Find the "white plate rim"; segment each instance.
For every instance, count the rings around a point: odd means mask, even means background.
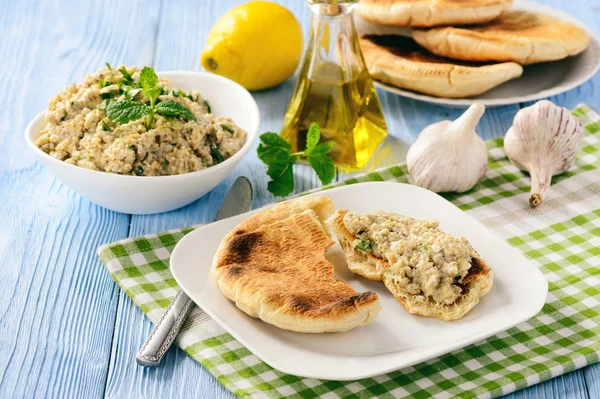
[[[512,247],[502,238],[498,237],[499,242],[507,250],[516,252],[527,261],[533,282],[543,288],[536,301],[531,301],[531,310],[508,324],[498,325],[474,335],[467,339],[452,344],[434,345],[435,349],[430,351],[426,356],[410,362],[400,362],[385,367],[360,370],[351,375],[341,375],[334,372],[316,372],[291,368],[285,363],[280,363],[279,359],[269,357],[254,341],[246,339],[244,335],[230,328],[226,320],[212,310],[210,306],[202,306],[196,299],[194,293],[186,288],[187,284],[185,274],[180,274],[179,265],[184,263],[179,261],[179,251],[190,242],[194,242],[194,236],[202,233],[203,228],[218,223],[222,223],[228,219],[210,224],[204,225],[189,233],[180,240],[174,249],[171,256],[171,272],[181,289],[207,314],[226,331],[251,352],[270,366],[282,372],[296,376],[328,380],[349,381],[373,377],[414,365],[467,346],[509,329],[535,316],[543,307],[547,297],[548,283],[544,274],[519,251]],[[430,194],[437,195],[427,190],[408,184],[393,182],[364,182],[330,189],[325,192],[317,192],[309,195],[327,195],[334,190],[348,190],[360,186],[367,191],[369,185],[379,185],[408,186],[414,189],[426,191]],[[267,206],[233,217],[235,218],[248,217],[274,204],[268,204]],[[347,362],[360,356],[344,357],[339,356],[340,361]],[[464,212],[464,216],[480,224],[476,219]],[[376,355],[366,355],[362,358],[376,357]],[[212,264],[206,268],[209,275]],[[240,311],[241,316],[248,317]],[[327,357],[335,358],[335,356],[327,355]],[[450,202],[440,197],[454,207]],[[212,276],[208,277],[212,281]]]
[[[404,97],[434,104],[450,107],[464,108],[469,106],[476,102],[489,107],[496,107],[534,101],[561,94],[577,87],[588,81],[597,73],[600,68],[600,40],[596,34],[581,21],[572,15],[558,9],[545,5],[529,1],[515,2],[513,9],[527,9],[534,8],[538,11],[554,15],[564,20],[572,23],[584,29],[590,36],[590,43],[588,47],[584,52],[592,51],[595,55],[595,65],[588,73],[582,75],[568,84],[564,85],[562,84],[532,94],[520,96],[491,99],[487,99],[476,96],[467,98],[455,99],[445,98],[432,96],[404,89],[378,81],[374,80],[374,85],[382,90]]]

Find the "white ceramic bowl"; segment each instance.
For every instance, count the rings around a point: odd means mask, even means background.
[[[72,165],[55,159],[38,148],[35,143],[45,124],[45,110],[37,115],[28,125],[25,132],[25,139],[28,145],[41,162],[61,181],[75,191],[92,202],[114,211],[133,214],[149,214],[170,211],[191,203],[209,192],[225,178],[239,162],[253,145],[258,133],[260,118],[258,106],[249,92],[238,84],[228,79],[208,73],[184,71],[158,72],[160,78],[169,78],[172,87],[186,91],[194,89],[200,92],[209,103],[214,115],[231,117],[235,123],[247,131],[247,141],[241,149],[230,158],[219,164],[200,171],[184,174],[168,176],[135,176],[106,173]]]

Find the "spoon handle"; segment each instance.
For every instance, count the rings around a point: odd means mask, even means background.
[[[155,326],[138,353],[136,359],[138,364],[145,367],[157,367],[179,332],[186,319],[192,307],[193,302],[181,289],[170,304],[161,318]]]

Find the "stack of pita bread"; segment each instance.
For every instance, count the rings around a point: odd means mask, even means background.
[[[512,0],[361,0],[356,14],[368,22],[381,25],[409,27],[413,28],[412,38],[395,35],[369,35],[359,38],[368,69],[374,79],[403,88],[435,96],[449,98],[461,98],[479,95],[507,81],[521,76],[524,65],[558,60],[581,53],[587,48],[590,38],[584,29],[546,14],[530,11],[511,9]]]

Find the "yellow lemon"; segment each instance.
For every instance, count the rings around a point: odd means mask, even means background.
[[[268,88],[281,83],[293,74],[301,58],[303,47],[303,38],[301,26],[293,14],[283,6],[268,1],[253,1],[234,8],[226,13],[214,24],[209,33],[207,43],[201,55],[200,62],[206,70],[233,80],[250,90],[258,90]]]

